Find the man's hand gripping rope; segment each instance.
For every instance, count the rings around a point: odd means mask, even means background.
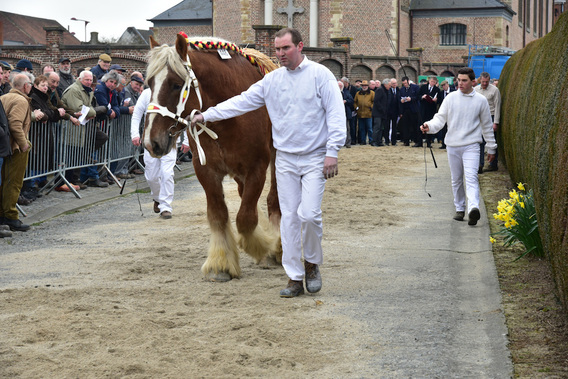
[[[205,122],[203,116],[199,110],[195,109],[184,119],[190,122],[190,126],[188,129],[189,133],[194,140],[196,144],[198,152],[199,159],[201,164],[204,165],[206,164],[206,160],[205,153],[200,143],[199,139],[199,135],[204,132],[208,134],[212,139],[218,139],[218,135],[213,131],[207,127]],[[200,128],[198,131],[198,127]]]

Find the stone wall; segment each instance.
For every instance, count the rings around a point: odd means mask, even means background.
[[[498,141],[501,151],[513,181],[527,183],[534,191],[540,233],[545,251],[550,262],[559,297],[568,311],[568,169],[568,83],[568,15],[564,14],[559,19],[551,32],[541,39],[533,42],[518,52],[506,63],[500,79],[499,85],[502,95],[502,106],[500,131]],[[552,77],[553,85],[543,86],[543,83],[550,83]]]
[[[72,73],[76,75],[78,69],[95,66],[98,62],[99,54],[106,53],[112,57],[112,64],[119,64],[129,72],[136,71],[145,71],[147,59],[146,57],[150,47],[146,45],[127,45],[129,46],[101,44],[96,43],[96,36],[93,44],[67,45],[62,45],[63,33],[63,28],[51,28],[46,28],[48,46],[1,46],[0,59],[14,65],[21,59],[25,58],[31,61],[34,68],[34,75],[40,73],[43,66],[47,64],[53,65],[57,67],[59,60],[63,57],[69,58],[71,62]]]

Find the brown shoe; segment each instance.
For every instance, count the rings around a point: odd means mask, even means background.
[[[172,213],[168,211],[164,211],[160,214],[160,218],[165,219],[171,219],[172,217]]]
[[[159,202],[155,201],[154,202],[153,209],[155,213],[160,213],[159,204]]]
[[[303,282],[301,281],[295,281],[290,279],[286,288],[281,290],[280,293],[280,297],[287,298],[297,297],[298,296],[304,294]]]
[[[304,260],[305,272],[305,276],[306,288],[309,293],[315,293],[321,290],[322,284],[321,274],[320,274],[318,265],[305,261]]]
[[[458,221],[462,221],[464,220],[465,212],[463,211],[457,211],[453,218],[454,220]]]

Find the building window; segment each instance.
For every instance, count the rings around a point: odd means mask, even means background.
[[[523,18],[524,4],[524,0],[519,0],[518,3],[518,18],[519,26],[523,27],[523,22],[524,22]]]
[[[550,5],[549,0],[546,0],[545,17],[545,33],[546,35],[549,31],[549,21]]]
[[[506,29],[506,41],[505,45],[508,49],[510,47],[509,44],[510,44],[509,39],[509,27],[507,24],[505,31]]]
[[[534,0],[533,5],[533,32],[535,37],[537,36],[538,24],[537,26],[538,14],[538,0]]]
[[[466,25],[460,24],[453,23],[449,24],[445,24],[440,26],[440,45],[445,46],[466,45]]]
[[[530,0],[527,0],[526,7],[526,28],[527,32],[530,32],[530,17],[531,7]]]

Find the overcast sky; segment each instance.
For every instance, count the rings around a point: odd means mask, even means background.
[[[36,17],[56,20],[71,32],[75,32],[75,36],[81,41],[85,41],[85,23],[81,21],[71,21],[72,17],[89,21],[87,25],[87,40],[90,40],[90,32],[95,31],[99,32],[99,38],[119,38],[127,27],[133,26],[139,29],[147,30],[154,24],[145,20],[153,18],[177,4],[183,0],[144,0],[122,1],[100,0],[70,0],[64,1],[32,0],[18,1],[0,0],[0,10],[8,12]]]

